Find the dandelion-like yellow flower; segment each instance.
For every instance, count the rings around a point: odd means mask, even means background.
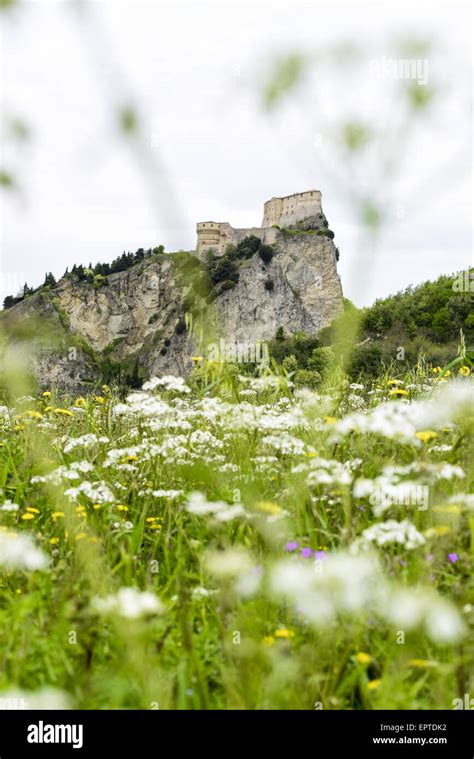
[[[258,510],[271,515],[276,515],[280,514],[282,510],[280,506],[279,506],[273,502],[269,501],[260,501],[256,503],[256,507]]]
[[[428,442],[437,437],[437,433],[435,431],[431,430],[421,430],[416,433],[416,437],[422,442],[424,443]]]
[[[409,394],[407,390],[398,387],[391,390],[390,389],[389,395],[391,396],[395,396],[399,397],[404,396],[408,396]]]
[[[29,410],[25,412],[25,416],[26,416],[33,419],[42,419],[43,415],[39,412],[35,410]]]
[[[35,514],[39,514],[40,512],[40,510],[34,507],[26,507],[26,511]]]
[[[358,652],[355,657],[357,663],[360,664],[365,665],[370,663],[371,661],[371,656],[368,654],[364,652]]]
[[[274,636],[272,635],[267,635],[269,636],[265,636],[262,640],[262,643],[266,646],[271,646],[274,644],[275,640]]]
[[[42,397],[45,399],[49,399],[51,395],[51,393],[50,391],[46,391],[42,393]]]
[[[274,635],[276,638],[287,639],[294,637],[295,633],[287,628],[277,628],[279,629],[275,630]]]
[[[381,679],[375,679],[370,681],[369,681],[367,686],[369,690],[373,690],[377,689],[380,685],[381,683]]]
[[[327,424],[335,424],[337,423],[337,419],[335,417],[329,416],[325,416],[324,418],[324,422]]]
[[[59,537],[52,537],[51,539],[50,537],[49,543],[52,545],[57,545],[60,541]]]
[[[204,360],[202,356],[193,356],[192,355],[191,360],[196,363],[198,362],[202,362]]]
[[[34,519],[36,515],[29,512],[25,512],[21,517],[21,519],[25,521],[32,520]]]
[[[105,398],[102,396],[94,396],[94,402],[100,405],[106,404],[105,403]]]
[[[116,507],[117,510],[123,512],[127,512],[129,509],[126,505],[122,504],[118,504]]]
[[[63,518],[65,516],[64,512],[60,511],[56,511],[52,513],[52,517],[53,521],[57,521],[59,518]]]
[[[54,411],[55,414],[59,415],[70,416],[70,417],[74,415],[73,412],[67,409],[59,408],[55,408]]]
[[[81,396],[77,398],[75,402],[75,406],[79,408],[84,408],[86,405],[86,401],[84,397]]]
[[[402,380],[395,379],[391,379],[386,383],[389,385],[397,385],[404,384]]]
[[[462,366],[459,370],[459,375],[464,376],[469,376],[471,372],[470,368],[467,366]]]

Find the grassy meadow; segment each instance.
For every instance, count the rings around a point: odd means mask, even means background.
[[[472,493],[473,388],[469,367],[460,363],[449,372],[421,364],[402,376],[387,372],[374,381],[357,383],[332,376],[317,391],[295,387],[286,371],[266,371],[256,378],[241,373],[238,365],[200,363],[189,380],[173,377],[155,378],[123,398],[107,385],[88,397],[59,398],[52,391],[12,398],[0,407],[0,484],[1,646],[0,697],[7,703],[87,709],[457,709],[472,687],[474,600],[474,497]]]

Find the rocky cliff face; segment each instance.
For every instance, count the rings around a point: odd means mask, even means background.
[[[236,287],[222,294],[215,305],[218,309],[223,332],[228,338],[240,341],[261,339],[266,340],[274,338],[276,331],[281,325],[286,333],[304,332],[309,335],[313,335],[332,322],[342,308],[342,290],[336,267],[335,247],[331,239],[311,234],[292,234],[280,232],[274,245],[275,254],[269,264],[264,265],[258,254],[241,266],[239,280]],[[271,289],[267,290],[264,283],[270,283]]]
[[[43,289],[1,314],[0,325],[8,329],[19,323],[35,322],[41,328],[34,342],[35,350],[32,368],[42,387],[54,385],[63,391],[78,392],[114,376],[120,381],[139,382],[152,375],[169,373],[187,375],[192,367],[191,357],[199,348],[196,338],[186,330],[184,318],[196,273],[184,278],[170,253],[147,260],[126,271],[109,275],[106,284],[96,289],[92,284],[65,277],[51,290]],[[332,321],[342,307],[342,289],[336,269],[335,247],[330,239],[313,234],[280,232],[277,236],[272,260],[266,266],[258,255],[241,263],[239,280],[234,287],[222,293],[205,308],[214,316],[213,323],[218,326],[219,336],[231,341],[248,342],[271,339],[280,325],[288,333],[300,331],[313,335]]]

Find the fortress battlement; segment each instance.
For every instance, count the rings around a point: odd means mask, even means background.
[[[290,226],[309,217],[322,213],[321,194],[320,190],[309,190],[304,192],[282,197],[274,197],[264,203],[264,213],[261,227],[256,227],[241,229],[234,228],[227,222],[205,221],[197,223],[197,252],[199,256],[211,248],[219,254],[223,254],[228,244],[238,244],[245,236],[254,235],[258,237],[265,243],[270,244],[274,242],[279,227]]]

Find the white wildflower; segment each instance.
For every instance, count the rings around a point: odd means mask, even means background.
[[[48,565],[48,558],[44,552],[36,546],[32,537],[24,533],[8,532],[0,532],[0,565],[9,570],[24,569],[33,571],[43,569]]]
[[[101,614],[116,614],[128,619],[137,619],[147,615],[162,613],[165,609],[165,607],[154,593],[147,591],[141,591],[133,587],[122,587],[117,593],[109,595],[104,598],[96,597],[92,599],[92,608]]]
[[[425,539],[412,523],[407,519],[400,522],[391,519],[384,522],[374,524],[362,532],[361,539],[364,543],[374,543],[380,546],[396,543],[402,545],[408,550],[412,550],[426,543]]]

